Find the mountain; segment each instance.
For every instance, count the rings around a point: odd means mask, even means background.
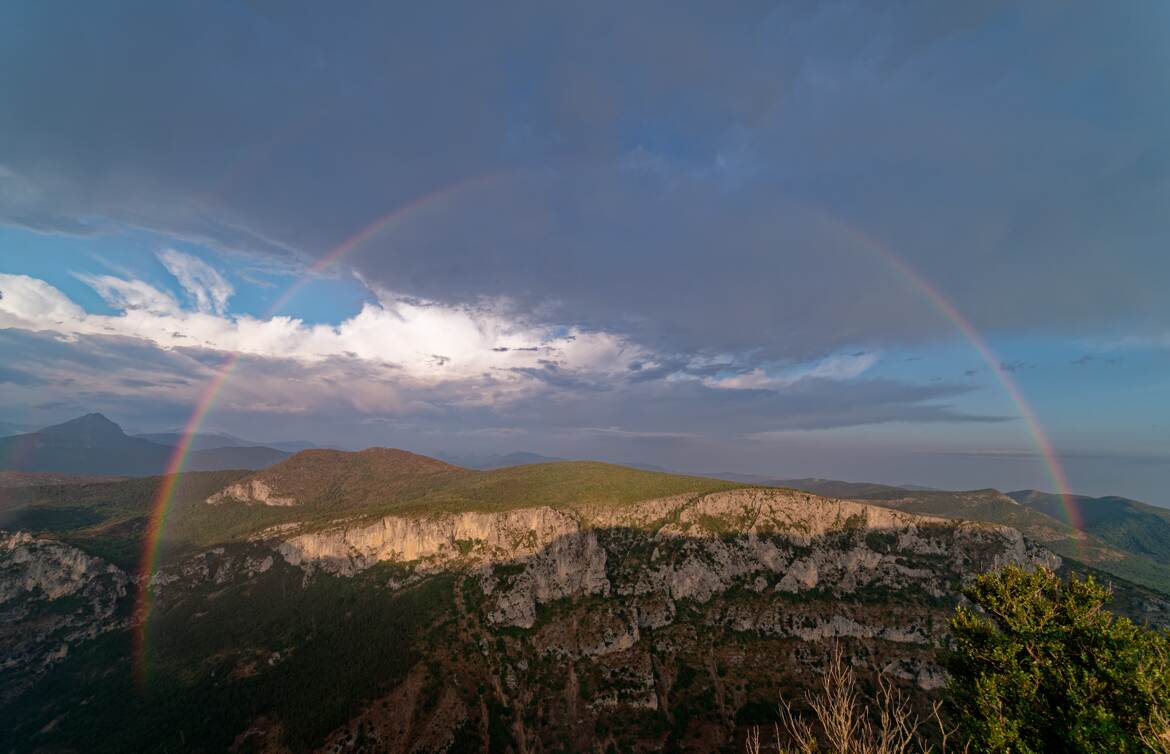
[[[4,421],[0,421],[0,437],[4,437],[22,433],[26,433],[34,429],[34,427],[26,424]]]
[[[520,465],[555,462],[567,460],[559,457],[552,457],[525,451],[520,451],[506,454],[476,455],[442,455],[443,459],[453,464],[467,468],[483,470],[490,470]]]
[[[20,471],[95,475],[146,475],[160,472],[168,463],[172,448],[126,435],[118,425],[97,412],[31,433],[0,438],[0,469]]]
[[[216,502],[237,501],[262,504],[336,507],[340,505],[361,506],[396,500],[430,490],[437,482],[471,475],[475,472],[432,458],[397,449],[371,448],[358,453],[319,449],[302,451],[268,468],[261,470],[219,493]]]
[[[207,471],[225,469],[263,469],[289,457],[289,453],[269,447],[259,446],[245,446],[241,447],[213,447],[194,451],[188,454],[184,463],[184,469],[190,471]]]
[[[165,471],[174,452],[173,446],[126,434],[120,426],[99,413],[93,413],[27,434],[0,438],[0,471],[43,473],[90,476],[145,476],[161,474]],[[208,447],[193,451],[186,457],[185,468],[191,470],[209,470],[231,468],[260,469],[287,457],[288,453],[268,447],[249,445],[245,447]]]
[[[1170,510],[1119,496],[1092,497],[1076,495],[1072,497],[1072,502],[1078,512],[1078,528],[1116,547],[1145,557],[1160,564],[1170,565]],[[1022,505],[1060,520],[1067,520],[1068,516],[1063,498],[1059,495],[1030,490],[1020,490],[1006,494]]]
[[[876,485],[853,485],[849,483],[828,483],[821,489],[853,493],[837,495],[914,513],[1009,525],[1061,555],[1133,582],[1170,594],[1170,573],[1161,561],[1151,558],[1146,546],[1138,545],[1139,537],[1124,537],[1120,531],[1111,539],[1100,536],[1091,529],[1079,530],[1064,521],[1064,514],[1051,503],[1022,504],[1012,497],[994,489],[958,491],[914,490]],[[1158,535],[1156,529],[1145,541],[1149,548],[1159,552]]]
[[[184,473],[173,494],[152,580],[135,584],[147,518],[158,495],[158,479],[19,489],[0,503],[0,523],[24,530],[0,536],[0,606],[14,619],[1,623],[0,726],[14,750],[161,751],[542,751],[549,750],[694,751],[740,750],[747,727],[772,722],[780,696],[796,698],[818,680],[817,670],[836,644],[863,675],[882,673],[919,704],[936,700],[942,677],[934,651],[966,578],[1004,563],[1059,564],[1059,558],[1006,526],[935,518],[807,493],[591,462],[538,463],[481,472],[399,450],[380,448],[355,453],[306,450],[261,471]],[[1159,620],[1170,606],[1135,587],[1127,592],[1132,610]],[[149,632],[134,608],[137,588],[151,589]]]
[[[45,472],[0,471],[0,488],[36,487],[70,485],[120,481],[124,477],[101,475],[73,475]]]
[[[798,479],[771,479],[762,483],[768,486],[782,487],[801,490],[829,497],[848,498],[865,498],[904,491],[910,488],[866,482],[852,482],[815,478],[802,478]]]
[[[313,443],[302,441],[286,441],[260,442],[247,440],[225,433],[197,433],[191,438],[190,447],[193,451],[218,448],[261,447],[270,448],[291,453],[316,447]],[[165,445],[177,446],[183,440],[184,432],[160,432],[133,435],[138,438]]]
[[[190,450],[195,451],[204,449],[224,447],[242,447],[255,444],[231,435],[219,433],[196,433],[191,437],[189,445]],[[158,444],[173,446],[178,446],[183,439],[185,433],[179,432],[160,432],[156,433],[142,433],[133,435],[134,437]]]

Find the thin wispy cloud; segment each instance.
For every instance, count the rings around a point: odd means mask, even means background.
[[[228,301],[234,293],[234,287],[213,267],[198,257],[172,249],[166,249],[158,252],[158,259],[176,279],[189,296],[193,299],[197,309],[202,312],[225,313]]]

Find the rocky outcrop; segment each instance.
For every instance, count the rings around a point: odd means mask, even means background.
[[[256,504],[272,506],[293,506],[297,504],[297,500],[290,496],[283,496],[276,494],[266,482],[260,479],[253,478],[242,482],[231,485],[209,497],[206,502],[214,505],[233,501],[237,501],[249,504]]]
[[[150,586],[156,597],[161,595],[165,587],[176,584],[189,588],[205,584],[222,585],[237,581],[250,579],[269,570],[274,562],[272,551],[262,549],[251,552],[229,552],[223,547],[217,547],[188,558],[174,566],[156,571],[150,579]]]
[[[0,685],[0,702],[14,696],[33,682],[53,664],[64,658],[77,643],[127,624],[126,612],[120,610],[132,579],[117,567],[60,541],[38,538],[23,532],[0,532],[0,672],[15,680]]]
[[[276,545],[281,557],[292,566],[350,576],[383,561],[414,563],[420,573],[457,568],[475,570],[491,605],[486,617],[495,624],[529,628],[535,624],[538,606],[566,598],[613,594],[637,597],[637,615],[631,626],[663,626],[672,620],[680,599],[701,603],[738,586],[757,593],[798,594],[815,590],[846,595],[862,590],[914,590],[938,599],[954,592],[954,581],[1009,563],[1060,564],[1055,555],[1027,543],[1017,531],[1006,527],[920,516],[847,501],[836,501],[784,490],[742,489],[698,497],[678,496],[610,510],[561,511],[542,506],[495,513],[472,512],[418,517],[388,516],[363,525],[345,525],[293,537]],[[839,616],[829,616],[814,626],[796,625],[787,617],[752,627],[757,630],[808,639],[829,636],[879,636],[893,640],[926,641],[921,631],[892,627],[859,627]]]
[[[370,524],[338,527],[294,537],[280,544],[277,549],[287,562],[343,575],[350,575],[383,561],[409,562],[423,561],[433,568],[456,564],[467,565],[533,557],[562,537],[579,533],[581,528],[577,517],[545,506],[495,513],[478,513],[438,514],[418,517],[386,516]]]

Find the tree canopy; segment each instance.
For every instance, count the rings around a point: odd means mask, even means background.
[[[1013,566],[979,577],[963,592],[975,607],[960,607],[952,621],[953,644],[943,660],[949,674],[949,699],[975,750],[1019,754],[1062,751],[1119,754],[1149,750],[1170,715],[1170,639],[1165,632],[1148,629],[1104,609],[1111,592],[1091,578],[1065,581],[1046,569],[1029,570]]]

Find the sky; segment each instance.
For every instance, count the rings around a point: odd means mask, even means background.
[[[912,483],[950,488],[1055,489],[1054,464],[1080,494],[1122,494],[1170,506],[1170,4],[1161,2],[889,3],[348,3],[325,14],[310,2],[59,3],[31,0],[0,8],[0,428],[34,428],[97,410],[135,432],[181,429],[211,385],[221,383],[201,428],[260,440],[305,440],[347,449],[381,444],[440,454],[536,453],[658,465],[677,470]]]

